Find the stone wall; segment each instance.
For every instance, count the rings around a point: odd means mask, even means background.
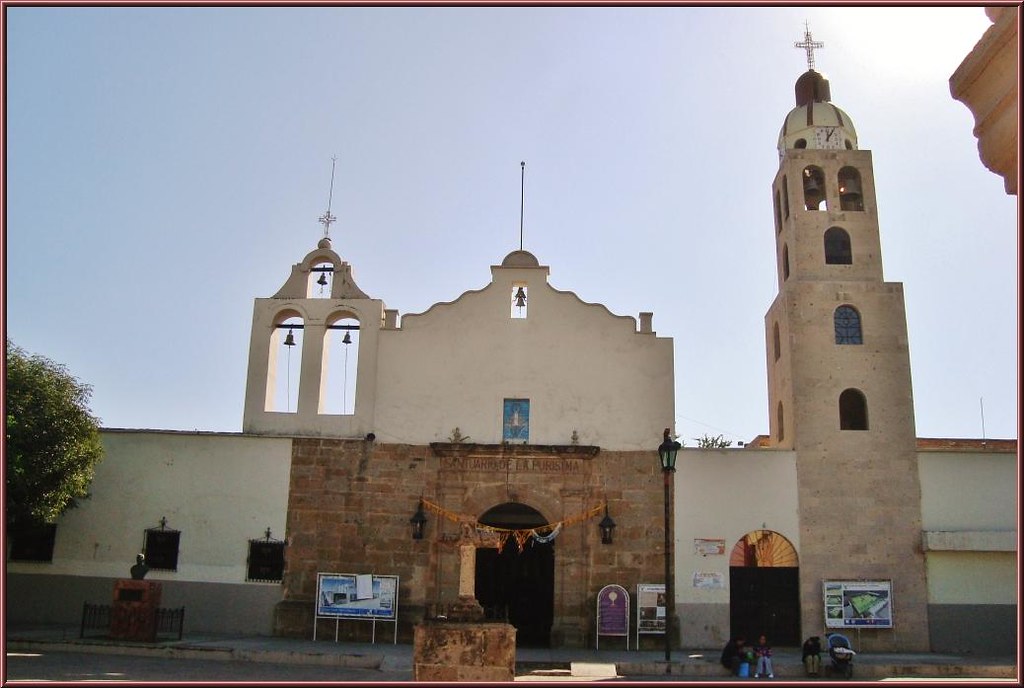
[[[454,602],[458,594],[458,549],[444,542],[458,537],[458,523],[428,510],[424,539],[412,540],[409,521],[421,496],[450,513],[476,518],[497,505],[514,501],[536,508],[550,523],[567,522],[555,542],[553,646],[584,646],[593,644],[595,598],[600,587],[614,582],[634,591],[637,583],[663,581],[663,482],[654,452],[602,452],[596,447],[451,444],[427,446],[383,444],[360,440],[295,439],[293,449],[288,512],[286,565],[282,600],[275,611],[275,635],[312,637],[317,572],[364,573],[400,576],[398,639],[408,643],[428,604]],[[607,501],[617,525],[613,545],[601,545],[598,523],[605,512],[571,523],[567,523]],[[360,640],[369,638],[369,624],[342,621],[338,638]]]

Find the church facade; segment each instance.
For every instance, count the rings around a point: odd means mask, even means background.
[[[97,469],[92,498],[60,518],[47,558],[8,555],[8,622],[77,622],[82,603],[104,602],[139,550],[146,549],[151,578],[164,581],[165,606],[186,605],[189,630],[367,640],[377,624],[321,618],[318,580],[323,573],[395,576],[397,581],[395,637],[408,642],[419,620],[440,616],[457,600],[464,563],[455,545],[467,530],[484,535],[475,553],[473,589],[487,616],[515,624],[521,644],[592,647],[597,639],[597,597],[604,585],[622,585],[632,596],[630,628],[657,628],[658,605],[639,599],[639,587],[665,583],[663,476],[655,449],[675,418],[673,341],[656,335],[653,313],[623,316],[548,284],[549,268],[526,250],[513,251],[491,269],[490,283],[420,313],[401,316],[358,288],[352,270],[325,237],[289,273],[276,294],[255,301],[241,434],[107,429],[102,434],[107,456]],[[871,152],[860,149],[851,117],[831,102],[829,83],[812,69],[797,79],[795,108],[786,116],[778,143],[780,164],[772,185],[779,291],[765,318],[769,432],[739,449],[682,449],[672,480],[673,643],[680,648],[719,648],[729,636],[766,634],[776,646],[792,646],[849,620],[857,649],[888,651],[1011,651],[1016,637],[1016,441],[917,439],[902,284],[884,280]],[[737,499],[736,475],[759,487]],[[659,634],[640,635],[643,646],[660,646]]]

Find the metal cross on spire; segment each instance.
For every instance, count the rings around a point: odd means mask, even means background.
[[[332,156],[332,172],[329,196],[328,207],[326,212],[319,218],[319,222],[324,225],[324,237],[329,239],[329,228],[331,224],[337,220],[337,218],[331,214],[331,207],[333,195],[333,185],[335,172],[336,156]]]
[[[805,27],[804,42],[794,42],[794,47],[803,49],[806,51],[808,67],[809,71],[814,69],[814,50],[824,48],[824,42],[812,41],[812,35],[807,22],[805,20]]]

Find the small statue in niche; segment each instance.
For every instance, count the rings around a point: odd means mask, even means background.
[[[145,555],[141,553],[136,556],[136,564],[133,565],[130,570],[131,578],[135,580],[143,580],[149,569],[145,562]]]

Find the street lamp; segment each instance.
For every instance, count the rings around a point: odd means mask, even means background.
[[[676,456],[682,445],[670,438],[670,429],[666,428],[663,435],[663,441],[658,450],[661,467],[664,479],[664,521],[665,543],[664,551],[665,563],[665,662],[671,662],[671,649],[672,611],[674,607],[674,590],[672,574],[671,495],[672,479],[671,474],[675,472]]]

